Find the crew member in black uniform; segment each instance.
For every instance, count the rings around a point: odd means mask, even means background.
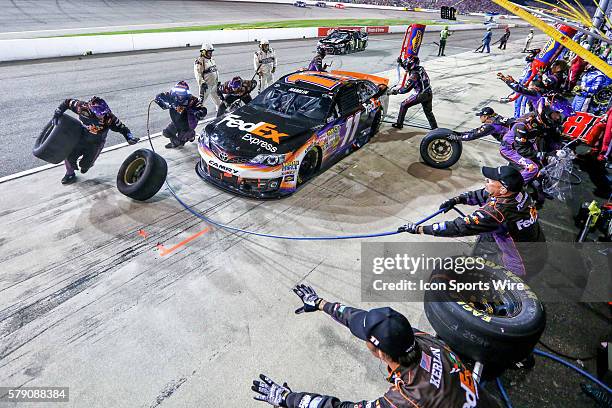
[[[388,375],[385,379],[392,385],[384,395],[370,401],[362,400],[356,402],[342,401],[336,397],[308,392],[293,392],[285,382],[282,386],[263,374],[253,382],[254,399],[267,402],[274,406],[293,408],[397,408],[434,407],[445,408],[449,407],[492,408],[500,406],[473,379],[470,371],[443,341],[426,333],[413,329],[405,316],[388,307],[377,308],[367,311],[322,300],[310,286],[300,284],[293,289],[304,304],[295,313],[322,311],[331,316],[334,320],[348,328],[354,336],[364,341],[366,346],[374,356],[387,364]]]
[[[477,205],[481,207],[470,215],[428,225],[416,225],[412,223],[401,226],[397,231],[415,234],[424,234],[445,237],[456,237],[478,235],[481,241],[488,242],[494,240],[501,253],[501,263],[510,271],[521,277],[538,273],[547,259],[544,245],[538,246],[516,245],[517,243],[536,242],[545,242],[545,237],[538,221],[538,213],[532,199],[523,189],[523,177],[517,169],[509,166],[502,166],[497,168],[483,167],[482,172],[486,179],[486,184],[484,189],[464,193],[441,204],[440,209],[449,210],[458,204]]]
[[[432,104],[433,96],[429,77],[424,68],[420,64],[419,58],[415,56],[410,56],[405,60],[398,58],[397,62],[408,72],[408,78],[406,84],[402,88],[391,91],[391,95],[411,93],[401,104],[397,122],[391,125],[399,129],[403,128],[404,119],[409,108],[418,104],[421,104],[430,126],[432,130],[437,128],[437,123],[432,110]]]
[[[65,160],[66,174],[61,180],[61,184],[73,184],[76,180],[75,170],[80,169],[81,173],[85,173],[93,166],[104,146],[109,129],[122,134],[130,145],[138,142],[139,138],[133,136],[129,129],[112,113],[107,103],[101,98],[94,96],[87,102],[76,99],[67,99],[62,102],[55,111],[53,120],[56,125],[66,109],[76,113],[83,126],[80,139],[76,146]]]

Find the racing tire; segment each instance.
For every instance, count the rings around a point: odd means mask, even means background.
[[[373,138],[379,131],[381,125],[382,117],[382,110],[380,110],[375,116],[372,123],[370,132],[369,139]]]
[[[447,137],[454,132],[450,129],[438,128],[429,132],[422,140],[420,144],[420,154],[424,162],[428,165],[435,168],[442,169],[448,168],[457,163],[462,153],[462,142],[450,141]]]
[[[48,122],[36,139],[32,153],[36,157],[40,159],[53,164],[57,164],[65,160],[78,143],[81,137],[82,127],[80,121],[70,116],[63,114],[59,119],[58,125],[54,125],[52,120]]]
[[[297,184],[300,185],[311,179],[318,171],[321,160],[321,155],[319,149],[315,147],[309,150],[304,156],[302,160],[298,169]]]
[[[144,201],[149,199],[155,195],[162,187],[167,177],[167,164],[164,158],[151,150],[145,149],[140,149],[135,151],[126,158],[122,164],[118,172],[116,181],[119,192],[137,201]]]
[[[543,305],[531,289],[525,284],[525,290],[513,289],[499,290],[493,289],[458,293],[447,286],[447,290],[425,291],[424,307],[427,318],[439,337],[463,358],[483,363],[485,368],[483,377],[494,378],[507,368],[515,363],[523,360],[531,354],[545,328],[546,322],[546,313]],[[520,278],[504,268],[487,260],[482,270],[475,270],[461,274],[446,270],[434,270],[430,278],[430,282],[449,282],[451,278],[462,282],[475,281],[489,282],[496,280],[523,283]]]

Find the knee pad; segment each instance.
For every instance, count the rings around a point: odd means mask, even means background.
[[[176,136],[169,131],[170,130],[165,129],[162,131],[162,135],[167,138],[172,138]]]

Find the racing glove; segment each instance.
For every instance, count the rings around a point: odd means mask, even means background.
[[[170,108],[170,105],[163,99],[162,95],[157,95],[154,100],[155,102],[160,108],[165,110]]]
[[[197,120],[201,120],[205,118],[207,114],[207,109],[204,107],[201,108],[194,113],[195,117]]]
[[[291,391],[286,382],[281,386],[263,374],[260,374],[259,378],[263,381],[254,380],[251,389],[257,393],[252,397],[259,401],[264,401],[274,406],[287,407],[286,398]]]
[[[398,228],[397,232],[404,232],[414,234],[421,234],[423,229],[419,230],[419,226],[414,223],[409,223],[404,225],[403,225]]]
[[[127,142],[129,145],[133,145],[139,142],[140,138],[136,137],[133,136],[131,132],[129,132],[126,137]]]
[[[63,114],[63,111],[59,108],[54,111],[54,115],[52,121],[53,125],[56,126],[58,125],[59,121],[59,120]]]
[[[293,288],[294,293],[301,299],[304,305],[301,307],[295,310],[295,314],[300,314],[306,312],[313,312],[317,311],[320,304],[322,300],[311,286],[300,284]]]
[[[462,134],[458,132],[454,132],[448,136],[447,139],[447,140],[451,141],[455,141],[458,142],[462,141]]]
[[[439,208],[440,210],[444,210],[444,214],[445,213],[449,211],[456,205],[460,203],[460,197],[454,197],[452,198],[447,200],[442,203]]]

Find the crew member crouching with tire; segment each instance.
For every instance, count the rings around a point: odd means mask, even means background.
[[[260,380],[253,381],[252,390],[255,391],[254,399],[266,402],[274,406],[293,408],[303,407],[316,408],[402,408],[429,407],[456,407],[491,408],[500,406],[472,378],[472,374],[443,341],[426,333],[414,330],[405,316],[388,307],[374,309],[367,311],[323,300],[310,286],[300,284],[293,289],[304,304],[295,313],[322,311],[350,330],[352,334],[363,341],[370,352],[387,365],[387,381],[392,385],[382,397],[369,401],[363,400],[356,402],[342,401],[335,397],[316,393],[304,392],[293,392],[285,382],[282,386],[261,373]]]
[[[55,111],[53,119],[54,126],[58,124],[60,118],[67,109],[77,114],[82,126],[81,136],[76,146],[64,161],[66,169],[66,175],[61,179],[61,184],[73,184],[76,180],[75,171],[79,169],[84,174],[93,166],[104,146],[109,129],[122,134],[130,145],[138,142],[139,138],[133,136],[129,129],[113,114],[105,101],[101,98],[94,96],[87,102],[74,99],[67,99],[62,102]]]
[[[240,100],[245,104],[251,103],[252,99],[250,94],[257,86],[257,80],[245,80],[238,76],[222,84],[218,84],[217,93],[222,102],[217,113],[217,117],[222,116],[236,101]]]
[[[165,148],[171,148],[182,147],[188,142],[193,142],[195,139],[195,129],[199,120],[204,118],[207,113],[207,109],[202,106],[198,98],[192,95],[189,89],[189,85],[184,81],[179,81],[171,91],[158,94],[154,99],[160,108],[170,110],[171,121],[168,125],[162,132],[163,136],[170,139],[169,143],[165,145]]]
[[[482,172],[486,179],[486,184],[484,189],[464,193],[441,204],[440,209],[448,211],[458,204],[477,205],[482,206],[468,216],[424,226],[410,223],[400,227],[397,232],[406,232],[414,234],[424,234],[445,237],[455,237],[479,235],[480,248],[485,247],[487,242],[494,241],[501,252],[501,262],[505,268],[523,278],[532,276],[540,271],[547,259],[544,245],[528,247],[519,243],[534,242],[546,242],[538,220],[538,214],[533,200],[523,189],[523,178],[518,170],[509,166],[502,166],[497,168],[483,167]]]

